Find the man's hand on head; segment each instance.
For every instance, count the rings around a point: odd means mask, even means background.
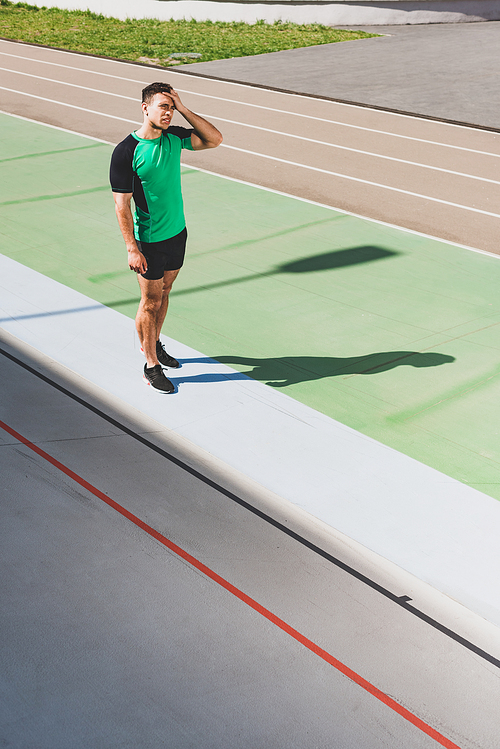
[[[182,103],[179,94],[172,87],[168,95],[170,96],[174,103],[175,109],[181,113],[182,115],[182,110],[186,109]]]

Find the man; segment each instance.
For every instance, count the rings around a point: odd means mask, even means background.
[[[152,83],[142,91],[143,125],[115,147],[111,161],[110,178],[118,221],[127,248],[129,268],[137,273],[141,292],[141,299],[136,318],[136,328],[146,361],[143,379],[156,390],[166,393],[174,392],[174,387],[164,374],[162,367],[179,367],[179,362],[167,353],[159,339],[162,326],[168,309],[169,293],[183,263],[187,236],[181,191],[180,158],[182,148],[196,151],[217,147],[222,141],[222,136],[215,127],[183,105],[177,92],[167,83]],[[169,125],[176,109],[190,125],[191,129]],[[135,202],[135,216],[132,215],[131,198]]]

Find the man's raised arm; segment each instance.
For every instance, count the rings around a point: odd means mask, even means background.
[[[191,136],[191,141],[194,151],[218,147],[222,141],[222,133],[210,123],[202,117],[194,113],[183,105],[177,92],[172,88],[169,94],[174,102],[176,109],[192,127],[194,131]]]

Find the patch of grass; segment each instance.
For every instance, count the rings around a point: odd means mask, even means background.
[[[170,59],[171,54],[196,53],[202,56],[195,61],[205,61],[238,57],[363,38],[374,36],[360,31],[344,31],[317,24],[303,25],[277,22],[271,25],[260,21],[253,25],[239,22],[159,21],[150,19],[122,21],[85,11],[68,11],[55,8],[40,8],[24,3],[13,3],[8,0],[0,0],[0,36],[5,38],[116,58],[147,62],[165,66],[194,62],[191,57]]]

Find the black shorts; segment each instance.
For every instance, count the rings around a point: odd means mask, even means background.
[[[140,251],[142,252],[146,259],[148,267],[146,273],[140,275],[144,278],[150,280],[155,280],[162,279],[165,271],[179,270],[182,266],[184,261],[187,237],[187,230],[185,227],[178,235],[163,241],[151,243],[137,242]]]

